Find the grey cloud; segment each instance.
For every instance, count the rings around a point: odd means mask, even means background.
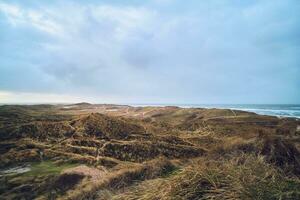
[[[143,4],[109,5],[109,3],[99,4],[92,2],[88,4],[78,3],[67,4],[63,9],[55,4],[47,7],[45,12],[40,8],[33,8],[34,11],[41,14],[57,27],[63,27],[58,34],[51,34],[51,30],[41,30],[42,25],[33,27],[39,30],[41,35],[34,42],[42,44],[37,48],[33,48],[31,54],[38,53],[38,58],[29,58],[28,71],[33,71],[32,65],[39,69],[39,75],[47,77],[48,81],[53,81],[52,89],[60,91],[72,91],[79,93],[131,96],[144,100],[159,99],[163,100],[186,101],[194,103],[262,103],[271,101],[284,102],[299,102],[300,94],[294,94],[299,84],[298,71],[299,73],[299,38],[300,24],[299,3],[291,1],[237,1],[237,5],[226,1],[192,1],[186,4],[179,1],[150,1]],[[51,86],[44,86],[39,89],[51,90]],[[31,8],[21,7],[29,12]],[[26,41],[28,45],[34,41]],[[259,90],[264,87],[264,91]]]

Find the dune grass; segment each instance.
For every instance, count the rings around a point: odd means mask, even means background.
[[[230,110],[208,109],[184,109],[172,107],[160,108],[137,108],[121,117],[92,113],[100,110],[96,108],[82,113],[68,109],[68,113],[56,106],[35,106],[31,107],[17,106],[0,108],[0,145],[0,166],[6,167],[31,163],[31,171],[6,177],[0,177],[0,198],[4,195],[10,199],[33,199],[37,198],[46,199],[95,199],[154,200],[233,199],[300,199],[300,155],[298,146],[299,134],[295,131],[300,122],[291,120],[256,115],[238,111],[234,113]],[[80,164],[87,165],[92,168],[102,169],[106,172],[96,176],[84,175],[76,173],[65,173],[65,169],[73,167]],[[108,105],[107,109],[115,109]]]
[[[218,161],[212,161],[204,158],[196,160],[192,165],[184,168],[174,175],[164,179],[162,178],[146,181],[127,190],[127,192],[114,196],[113,199],[131,200],[135,199],[148,200],[163,199],[167,200],[172,199],[200,199],[268,199],[300,199],[300,184],[299,180],[285,177],[281,172],[265,162],[264,157],[244,154],[240,157],[228,160]]]

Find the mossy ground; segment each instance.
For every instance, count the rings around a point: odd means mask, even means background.
[[[41,162],[31,163],[30,168],[31,170],[22,174],[19,175],[24,177],[29,176],[40,176],[55,175],[60,173],[64,170],[70,168],[78,166],[78,164],[70,163],[68,163],[58,164],[52,161],[43,161]]]
[[[52,161],[41,161],[43,162],[25,163],[30,167],[30,171],[22,173],[15,173],[9,174],[0,178],[0,183],[1,187],[0,188],[1,198],[6,199],[17,199],[23,197],[26,199],[32,198],[48,190],[48,184],[50,185],[53,180],[63,171],[70,168],[77,166],[79,164],[72,164],[66,163],[62,164],[58,164]]]

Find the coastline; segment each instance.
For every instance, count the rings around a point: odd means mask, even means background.
[[[182,108],[196,108],[217,109],[227,109],[239,111],[244,111],[253,113],[261,115],[272,116],[274,116],[280,118],[295,118],[299,120],[300,118],[300,105],[298,104],[128,104],[128,105],[136,107],[136,106],[141,107],[157,107],[176,106]],[[286,107],[292,109],[283,109],[280,107]],[[274,109],[270,109],[270,107],[272,108]]]
[[[300,121],[300,104],[171,104],[173,103],[167,104],[147,104],[125,103],[88,103],[84,103],[92,107],[99,106],[120,106],[143,107],[171,107],[173,106],[181,108],[193,108],[216,109],[227,109],[235,111],[243,111],[258,114],[258,115],[273,116],[280,118],[294,118]],[[60,106],[77,106],[82,103],[49,103],[36,103],[14,104],[9,104],[1,103],[0,106],[35,106],[39,105],[41,106],[45,105]]]

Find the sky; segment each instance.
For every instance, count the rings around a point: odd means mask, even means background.
[[[249,103],[266,104],[277,104],[300,103],[300,0],[191,0],[187,1],[173,0],[101,0],[74,1],[0,0],[0,103],[41,103],[86,102],[96,103],[185,104],[245,104]]]

